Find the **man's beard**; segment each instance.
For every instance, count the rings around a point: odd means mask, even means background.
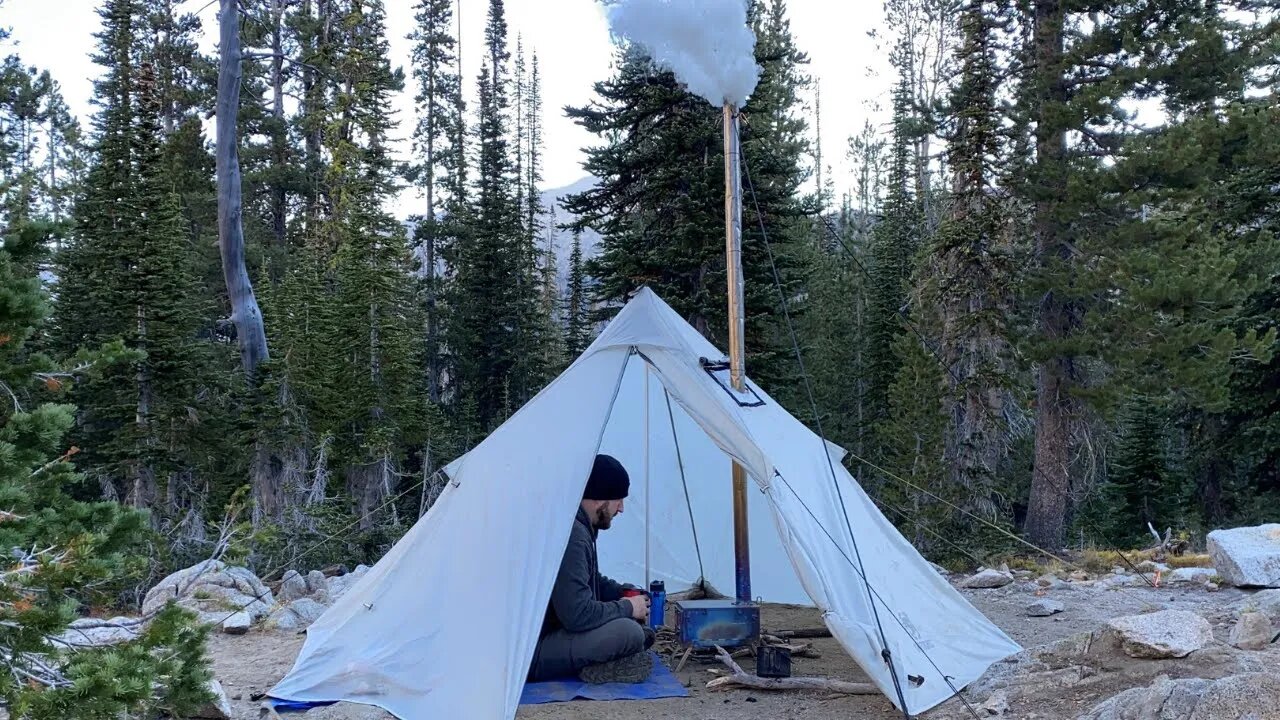
[[[595,527],[598,529],[606,529],[610,528],[613,515],[608,510],[605,506],[602,506],[597,509]]]

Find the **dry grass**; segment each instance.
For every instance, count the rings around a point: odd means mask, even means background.
[[[1041,574],[1064,576],[1075,570],[1081,570],[1094,575],[1106,574],[1119,567],[1131,572],[1130,563],[1134,566],[1153,559],[1153,551],[1136,549],[1123,551],[1090,549],[1068,555],[1061,560],[1052,560],[1040,555],[1021,555],[1000,557],[991,565],[998,568],[1001,563],[1007,564],[1010,570],[1021,570]],[[1171,568],[1200,567],[1214,567],[1209,554],[1190,554],[1167,556],[1162,562]]]

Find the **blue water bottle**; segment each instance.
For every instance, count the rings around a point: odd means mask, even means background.
[[[650,583],[650,597],[651,603],[649,621],[651,627],[655,630],[662,626],[664,620],[665,604],[665,585],[663,581],[655,580]]]

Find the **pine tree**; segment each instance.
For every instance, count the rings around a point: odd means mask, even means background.
[[[195,334],[206,314],[199,297],[191,295],[192,254],[162,149],[160,104],[152,65],[134,63],[140,6],[133,0],[116,0],[104,6],[100,61],[109,71],[96,90],[103,109],[97,119],[97,164],[90,170],[83,199],[77,204],[75,238],[59,259],[59,297],[55,348],[68,355],[80,348],[119,339],[143,357],[128,367],[117,368],[76,389],[83,416],[76,437],[86,449],[86,460],[107,494],[146,508],[163,499],[167,506],[186,502],[169,484],[171,477],[185,476],[193,461],[189,434],[197,382],[207,354]]]
[[[526,339],[522,335],[536,289],[529,280],[529,268],[521,264],[525,242],[516,190],[520,180],[515,174],[508,120],[510,110],[506,24],[502,0],[491,0],[486,28],[486,55],[478,79],[478,97],[476,178],[466,227],[456,249],[449,345],[454,353],[457,398],[473,400],[481,428],[490,428],[512,410],[512,394],[528,391],[527,377],[517,373]]]
[[[569,261],[569,271],[564,311],[565,325],[565,343],[566,353],[571,360],[577,358],[586,348],[590,340],[590,326],[588,320],[589,310],[584,261],[582,256],[581,231],[574,230]]]
[[[998,3],[968,0],[959,19],[964,39],[956,54],[962,70],[950,102],[953,121],[947,160],[953,177],[947,216],[927,249],[919,283],[922,288],[919,316],[933,316],[930,324],[937,332],[940,360],[945,363],[948,386],[945,411],[950,420],[946,436],[947,481],[961,505],[994,520],[997,511],[992,502],[996,474],[1010,441],[1006,423],[1012,368],[1007,319],[1011,312],[1013,287],[1013,255],[1003,199],[994,194],[999,172],[1001,118],[996,103],[998,27],[1004,23]]]
[[[614,77],[596,85],[597,100],[586,107],[569,109],[570,116],[605,143],[589,150],[585,168],[601,181],[596,187],[565,199],[565,208],[576,217],[574,227],[595,229],[603,237],[597,254],[588,264],[602,318],[639,287],[648,285],[712,341],[724,348],[727,335],[724,242],[724,203],[723,134],[721,110],[685,90],[671,72],[659,71],[635,48],[622,50]],[[781,2],[763,10],[754,6],[749,19],[757,29],[756,60],[763,68],[759,84],[743,110],[747,117],[740,130],[742,153],[750,181],[744,176],[742,225],[747,367],[749,376],[766,388],[781,388],[795,366],[769,253],[773,255],[783,293],[795,318],[801,317],[801,255],[794,244],[809,241],[814,204],[797,192],[806,177],[800,163],[808,154],[805,121],[797,113],[803,55],[794,47]],[[767,249],[760,231],[762,217],[770,245]]]
[[[895,338],[893,350],[898,367],[888,393],[888,402],[894,411],[883,427],[883,464],[900,477],[953,503],[961,500],[955,485],[948,482],[948,468],[944,454],[948,417],[946,410],[947,389],[944,372],[930,348],[924,346],[920,338],[910,333],[902,333]],[[952,560],[952,549],[937,538],[956,539],[955,531],[964,525],[953,521],[951,509],[930,496],[899,482],[885,482],[876,493],[877,502],[914,546],[937,560]]]
[[[911,47],[901,42],[893,57],[900,75],[893,96],[893,129],[889,151],[885,198],[880,219],[874,227],[869,255],[870,284],[867,302],[867,319],[862,339],[863,366],[866,382],[863,404],[867,425],[872,435],[866,449],[874,461],[880,454],[886,435],[875,428],[889,418],[888,390],[897,372],[899,362],[894,352],[896,338],[909,331],[906,324],[909,281],[921,241],[921,220],[919,203],[913,192],[914,162],[913,152],[914,124]]]
[[[1092,505],[1083,510],[1088,528],[1115,542],[1141,543],[1148,537],[1148,525],[1162,529],[1166,527],[1186,528],[1186,495],[1181,477],[1177,475],[1170,461],[1169,444],[1170,435],[1165,410],[1157,399],[1149,397],[1134,397],[1122,410],[1119,420],[1118,437],[1112,450],[1108,476],[1098,489]]]
[[[31,352],[26,343],[40,332],[49,307],[41,282],[33,272],[48,242],[46,225],[8,217],[0,250],[0,372],[0,385],[12,401],[0,405],[0,500],[5,520],[0,529],[0,543],[21,553],[11,557],[0,583],[0,647],[4,648],[6,672],[0,674],[0,696],[11,716],[44,720],[74,720],[165,712],[183,716],[210,699],[205,685],[211,675],[202,649],[206,631],[193,628],[191,614],[172,604],[155,617],[137,640],[110,647],[79,649],[50,644],[87,605],[104,601],[103,588],[118,587],[129,569],[129,558],[143,553],[148,535],[146,514],[110,502],[76,502],[68,494],[79,482],[70,461],[78,449],[64,444],[75,419],[75,406],[56,402],[58,392],[78,371],[56,367],[46,356]],[[107,364],[122,357],[116,350],[96,351],[79,357],[86,365]]]
[[[414,339],[419,329],[409,281],[409,256],[403,228],[383,207],[394,191],[394,166],[386,140],[394,127],[390,105],[392,94],[403,88],[403,74],[391,68],[385,30],[385,11],[381,0],[356,1],[341,18],[342,46],[335,65],[340,77],[347,78],[333,111],[325,146],[332,159],[327,179],[328,193],[334,202],[331,215],[322,225],[323,244],[332,243],[331,282],[332,324],[317,330],[326,347],[321,353],[333,384],[326,392],[333,404],[313,406],[336,439],[334,454],[344,466],[348,487],[363,528],[371,528],[377,511],[397,485],[406,446],[416,445],[414,406],[419,377]]]
[[[414,133],[416,160],[410,164],[410,177],[426,195],[425,213],[417,218],[415,240],[418,244],[421,267],[423,303],[426,311],[426,367],[428,395],[432,402],[441,402],[441,357],[439,299],[442,291],[438,270],[442,256],[448,257],[449,227],[456,226],[458,220],[448,209],[455,209],[463,201],[454,175],[460,172],[458,159],[463,149],[457,146],[456,112],[461,102],[461,84],[452,29],[452,0],[420,0],[415,7],[417,27],[409,37],[414,43],[412,62],[418,89],[416,97],[418,121]],[[442,197],[447,203],[437,204]]]
[[[1036,451],[1026,530],[1032,542],[1051,547],[1060,545],[1084,469],[1074,464],[1076,442],[1089,431],[1085,412],[1112,408],[1125,380],[1143,378],[1152,385],[1176,388],[1186,372],[1206,382],[1193,387],[1195,403],[1222,401],[1221,383],[1229,355],[1258,353],[1258,338],[1217,332],[1234,303],[1233,288],[1246,293],[1262,279],[1258,272],[1235,272],[1240,257],[1182,218],[1181,178],[1152,168],[1169,157],[1145,153],[1143,147],[1163,133],[1133,135],[1123,123],[1122,99],[1139,96],[1160,98],[1174,119],[1242,97],[1242,63],[1253,54],[1248,44],[1226,39],[1232,32],[1217,5],[1178,0],[1150,0],[1140,3],[1113,3],[1089,13],[1088,33],[1072,29],[1085,13],[1068,2],[1039,2],[1025,22],[1034,23],[1017,68],[1022,77],[1014,124],[1031,132],[1024,166],[1016,168],[1010,185],[1031,203],[1030,231],[1034,239],[1033,272],[1025,286],[1028,297],[1036,298],[1034,337],[1025,350],[1037,364]],[[1190,304],[1186,294],[1190,286],[1211,288],[1211,299]],[[1201,277],[1170,274],[1171,268],[1193,268]],[[1120,38],[1142,36],[1145,41],[1128,46]]]

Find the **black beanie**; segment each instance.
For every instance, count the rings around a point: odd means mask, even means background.
[[[599,454],[595,459],[592,470],[584,491],[583,498],[591,500],[622,500],[628,495],[629,487],[629,477],[627,472],[620,462],[609,455]]]

